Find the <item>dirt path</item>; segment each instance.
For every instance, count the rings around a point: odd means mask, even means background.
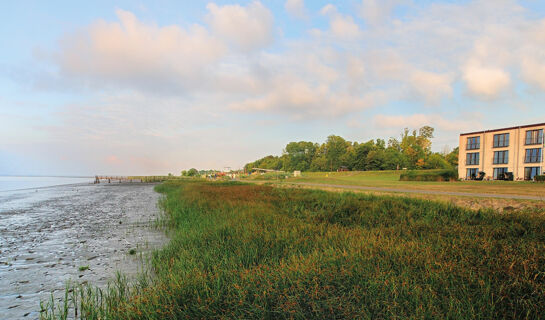
[[[313,183],[293,182],[283,182],[283,184],[287,184],[307,186],[334,188],[353,190],[361,190],[383,192],[408,193],[424,194],[433,195],[456,196],[476,197],[485,198],[511,199],[520,200],[532,200],[545,201],[545,196],[536,196],[518,195],[502,194],[480,193],[458,192],[442,191],[424,190],[408,189],[396,188],[376,187],[362,186],[329,184]]]

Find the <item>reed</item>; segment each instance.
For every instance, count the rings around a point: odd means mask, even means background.
[[[55,308],[54,303],[43,306],[42,318],[61,318],[64,310],[81,310],[75,318],[90,319],[242,318],[289,319],[377,318],[440,319],[494,319],[499,318],[532,319],[540,317],[545,305],[545,216],[529,212],[498,213],[491,210],[474,211],[443,203],[407,198],[283,188],[228,182],[215,183],[177,179],[158,185],[155,190],[165,195],[160,202],[165,214],[162,223],[170,229],[171,241],[149,258],[153,275],[143,275],[137,283],[129,284],[120,277],[104,291],[78,286],[79,297],[67,308]]]

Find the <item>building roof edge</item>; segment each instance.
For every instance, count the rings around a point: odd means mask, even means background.
[[[545,126],[545,123],[539,123],[535,124],[510,127],[495,129],[480,131],[465,133],[461,133],[460,136],[474,135],[478,134],[482,134],[486,133],[502,131],[509,130],[526,128],[540,126]]]

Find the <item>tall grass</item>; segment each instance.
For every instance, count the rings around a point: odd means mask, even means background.
[[[446,204],[416,199],[281,188],[235,183],[210,183],[195,181],[168,181],[155,188],[166,196],[160,201],[165,213],[164,223],[172,230],[170,243],[152,256],[151,263],[155,276],[147,277],[145,283],[117,291],[107,292],[101,301],[86,304],[93,310],[77,316],[88,319],[242,318],[291,319],[383,318],[492,319],[499,318],[532,319],[541,317],[545,306],[545,216],[528,213],[499,214],[492,211],[472,211]],[[43,314],[45,318],[53,318],[50,308]]]

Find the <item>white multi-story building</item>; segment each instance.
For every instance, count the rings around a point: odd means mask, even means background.
[[[483,171],[485,179],[501,179],[507,171],[512,173],[515,180],[532,180],[534,176],[542,174],[544,169],[543,157],[544,141],[543,132],[545,128],[545,123],[467,133],[461,134],[459,139],[459,178],[471,179],[479,176]]]

